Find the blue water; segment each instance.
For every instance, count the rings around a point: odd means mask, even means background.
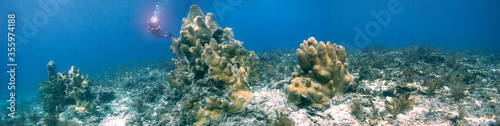
[[[388,47],[404,47],[421,43],[429,46],[449,49],[466,48],[473,48],[498,52],[500,45],[500,12],[498,0],[484,0],[480,1],[464,0],[427,0],[423,1],[411,0],[390,1],[386,0],[379,1],[355,0],[332,0],[313,2],[302,0],[240,0],[230,1],[220,0],[99,0],[84,1],[70,0],[43,0],[39,1],[27,0],[0,0],[1,16],[0,25],[3,44],[0,44],[2,50],[2,72],[7,70],[7,46],[6,42],[7,26],[7,14],[16,13],[16,63],[18,64],[16,78],[16,89],[18,101],[32,97],[37,97],[38,84],[47,78],[45,65],[51,60],[55,61],[59,72],[67,71],[73,65],[81,69],[83,74],[99,72],[100,68],[122,65],[151,62],[161,60],[167,60],[174,57],[169,49],[170,42],[168,38],[159,39],[146,32],[146,22],[153,14],[156,2],[163,2],[165,9],[160,17],[162,30],[178,37],[182,17],[186,16],[191,4],[198,4],[204,13],[213,12],[216,16],[219,26],[233,28],[236,39],[243,41],[246,49],[258,51],[288,48],[296,48],[305,39],[313,35],[318,40],[341,43],[350,49],[354,49],[375,45],[384,45]],[[0,99],[7,99],[7,91],[8,76],[6,72],[1,73]],[[58,10],[48,13],[44,10],[43,5],[45,1],[56,3]],[[365,26],[372,33],[361,40],[356,42],[356,26],[367,35]],[[378,22],[371,12],[378,13],[388,12],[391,18],[383,17],[384,22]],[[24,29],[29,26],[28,22],[32,23],[37,32]],[[390,9],[397,10],[396,13],[389,12]],[[55,5],[48,8],[54,11]],[[391,8],[388,4],[396,7]]]

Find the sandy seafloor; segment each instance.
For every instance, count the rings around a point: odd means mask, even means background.
[[[277,120],[287,118],[293,120],[293,124],[299,126],[320,125],[324,126],[337,125],[499,125],[500,104],[499,99],[500,57],[496,55],[476,50],[462,50],[450,51],[419,45],[400,48],[387,48],[379,46],[357,50],[348,50],[348,56],[350,60],[349,71],[356,79],[346,92],[330,99],[330,104],[323,109],[316,109],[309,107],[300,107],[292,105],[287,102],[287,93],[285,89],[291,82],[291,73],[299,68],[295,49],[257,52],[263,66],[260,82],[250,84],[249,90],[254,91],[254,96],[244,111],[237,113],[225,113],[223,117],[211,121],[206,125],[268,125],[277,124]],[[109,98],[98,105],[96,110],[93,114],[76,112],[71,105],[62,109],[57,119],[58,123],[62,125],[102,125],[106,126],[137,125],[192,125],[194,120],[188,116],[182,114],[182,99],[171,92],[172,88],[166,78],[175,67],[171,61],[160,61],[154,63],[125,66],[119,66],[112,68],[103,68],[102,72],[93,74],[81,70],[83,74],[91,74],[88,78],[94,82],[90,85],[91,93],[100,94],[114,92],[114,97]],[[39,99],[35,98],[22,104],[26,106],[19,109],[19,116],[14,120],[4,116],[0,118],[0,125],[46,125],[45,119],[47,115],[42,109]],[[456,83],[462,84],[464,97],[456,100],[452,93],[453,88],[445,84],[437,89],[433,93],[429,93],[429,87],[424,82],[426,78],[433,81],[446,75],[456,75]],[[391,114],[387,109],[389,102],[403,95],[408,97],[412,107],[403,109],[396,115]],[[153,101],[139,102],[135,99],[144,99],[153,97]],[[206,89],[202,87],[193,87],[202,90]],[[357,103],[358,107],[352,107]]]

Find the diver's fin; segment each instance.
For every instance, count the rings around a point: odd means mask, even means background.
[[[176,37],[173,37],[169,32],[167,36],[171,39],[174,39]]]

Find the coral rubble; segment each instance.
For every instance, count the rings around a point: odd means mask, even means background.
[[[312,106],[318,108],[322,107],[328,103],[330,98],[345,91],[349,85],[353,82],[354,78],[348,71],[348,59],[344,47],[338,46],[334,43],[333,45],[329,42],[326,43],[322,42],[317,42],[314,37],[310,37],[307,41],[305,39],[304,41],[297,50],[297,55],[301,70],[300,75],[304,76],[299,78],[299,73],[293,73],[294,78],[288,88],[288,100],[292,105],[307,104],[309,103],[306,101],[311,101]]]

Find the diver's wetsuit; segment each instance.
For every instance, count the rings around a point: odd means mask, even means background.
[[[162,31],[159,25],[158,26],[159,22],[159,21],[154,22],[152,21],[147,21],[148,27],[148,32],[153,34],[154,35],[159,38],[165,37],[166,35],[166,33]]]
[[[155,9],[153,17],[151,17],[151,19],[147,21],[148,28],[148,32],[153,34],[154,35],[159,38],[168,37],[172,39],[174,39],[174,37],[169,34],[167,34],[161,30],[159,23],[160,24],[159,16],[162,9],[163,8],[159,6],[161,5],[156,5],[156,9]]]

